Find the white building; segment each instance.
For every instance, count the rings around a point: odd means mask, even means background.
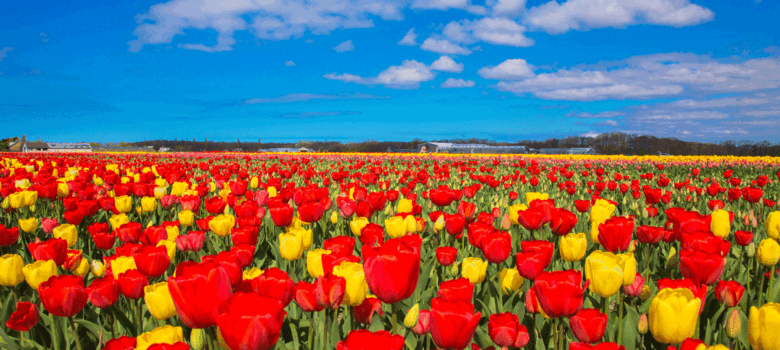
[[[419,144],[417,150],[422,153],[477,153],[500,154],[525,154],[529,153],[529,149],[525,146],[496,146],[480,144],[462,144],[435,142],[426,142],[428,143]]]

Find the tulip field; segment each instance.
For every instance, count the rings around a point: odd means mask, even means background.
[[[0,349],[110,350],[421,349],[686,349],[741,349],[780,350],[780,261],[779,158],[380,154],[252,154],[230,153],[126,154],[0,153]]]

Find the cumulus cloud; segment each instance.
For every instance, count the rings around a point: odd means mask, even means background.
[[[347,40],[332,48],[336,51],[341,52],[354,51],[354,44],[353,46],[352,40]]]
[[[144,45],[165,44],[171,43],[176,36],[183,36],[186,29],[213,30],[217,33],[216,45],[212,46],[195,43],[180,44],[180,48],[213,52],[230,50],[235,43],[234,33],[238,31],[251,31],[257,38],[269,40],[283,40],[300,37],[307,31],[315,35],[326,34],[338,29],[349,28],[365,28],[374,26],[372,18],[378,17],[384,20],[399,20],[403,18],[402,10],[407,4],[393,0],[324,0],[313,2],[305,0],[273,1],[173,0],[151,6],[147,12],[136,17],[137,26],[133,32],[136,38],[128,43],[130,52],[140,51]]]
[[[6,57],[7,57],[8,52],[12,51],[13,49],[13,47],[2,47],[4,48],[0,49],[0,61],[1,61]]]
[[[589,132],[582,134],[579,136],[590,138],[595,138],[599,136],[599,133],[593,131],[589,131]]]
[[[417,36],[414,31],[416,30],[412,27],[398,43],[399,45],[410,46],[415,46],[419,44],[416,41]]]
[[[462,72],[465,66],[461,63],[456,63],[453,59],[448,56],[442,56],[432,63],[431,67],[433,70],[449,72],[458,73]]]
[[[450,78],[443,82],[440,86],[443,88],[468,88],[473,87],[475,86],[475,82],[471,80],[466,80],[460,79]]]
[[[533,66],[527,63],[527,61],[523,59],[508,59],[496,66],[490,66],[481,68],[478,72],[479,75],[486,79],[509,80],[513,80],[533,77],[535,75]]]
[[[438,38],[434,37],[430,37],[425,40],[421,46],[422,50],[433,52],[441,54],[456,55],[468,55],[472,53],[468,48],[464,48],[445,39]]]
[[[287,60],[289,61],[285,61],[285,66],[291,67],[296,66],[295,62],[291,60]]]
[[[512,46],[517,47],[528,47],[534,45],[534,41],[524,35],[527,28],[510,19],[506,18],[483,18],[474,21],[468,20],[454,21],[447,24],[442,31],[442,35],[446,38],[454,42],[466,44],[471,44],[480,41],[496,45]]]
[[[652,1],[640,0],[570,0],[560,3],[554,0],[528,10],[525,19],[525,23],[533,27],[538,28],[552,34],[558,34],[573,30],[584,30],[609,27],[622,28],[627,26],[646,23],[650,24],[680,27],[695,25],[710,21],[714,18],[714,12],[706,8],[692,3],[688,0],[656,0]]]
[[[280,103],[286,103],[303,102],[315,100],[332,100],[355,99],[386,99],[390,97],[379,96],[360,93],[332,94],[322,94],[300,93],[294,93],[268,98],[256,98],[245,100],[242,104]]]
[[[434,9],[438,10],[461,9],[477,15],[483,15],[487,13],[486,7],[471,4],[471,0],[415,0],[410,7],[413,9]]]
[[[526,0],[497,0],[492,7],[492,13],[496,15],[513,16],[517,16],[522,13],[525,9],[526,5]]]
[[[355,83],[365,85],[381,85],[391,88],[404,89],[417,88],[421,82],[430,81],[435,77],[435,73],[431,67],[415,60],[406,60],[399,66],[392,66],[381,72],[375,77],[363,77],[347,73],[343,74],[330,73],[323,76],[325,79],[338,80],[348,83]]]

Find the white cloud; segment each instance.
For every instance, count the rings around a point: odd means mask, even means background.
[[[534,41],[525,36],[526,28],[512,20],[505,18],[484,18],[472,21],[468,20],[454,21],[447,24],[442,31],[443,36],[452,41],[467,44],[471,44],[480,41],[497,45],[520,47],[528,47],[534,45]]]
[[[291,60],[287,60],[289,61],[285,61],[285,66],[291,67],[296,66],[295,62]]]
[[[497,15],[513,16],[517,16],[525,10],[526,0],[497,0],[495,4],[492,8],[492,12]]]
[[[314,100],[330,100],[353,99],[385,99],[390,97],[379,96],[360,93],[332,94],[322,94],[300,93],[293,93],[270,98],[255,98],[246,100],[242,104],[278,103],[287,103],[302,102]]]
[[[341,52],[354,51],[354,44],[353,46],[352,40],[347,40],[332,48],[336,51]]]
[[[209,29],[217,32],[217,44],[211,47],[196,43],[181,44],[181,48],[213,52],[230,50],[236,41],[233,37],[235,32],[248,30],[258,38],[269,40],[282,40],[301,37],[307,31],[316,35],[327,34],[337,29],[350,28],[365,28],[374,26],[372,18],[376,17],[386,20],[399,20],[403,18],[402,10],[407,4],[393,0],[323,0],[314,2],[305,0],[273,1],[229,0],[172,0],[151,6],[147,12],[136,17],[138,25],[133,33],[137,38],[129,42],[129,50],[133,52],[140,51],[144,45],[171,43],[176,36],[183,36],[186,29],[204,30]]]
[[[2,47],[4,48],[0,49],[0,61],[1,61],[6,57],[7,57],[8,52],[12,51],[15,48],[11,47]]]
[[[460,79],[450,78],[443,82],[440,86],[443,88],[470,88],[475,86],[475,82],[471,80],[466,80]]]
[[[651,24],[679,27],[694,25],[710,21],[714,18],[714,12],[706,8],[692,3],[688,0],[568,0],[560,4],[556,1],[551,1],[528,10],[525,23],[553,34],[558,34],[573,30],[584,30],[609,27],[622,28],[631,25],[646,23]]]
[[[415,46],[419,44],[416,41],[417,36],[414,31],[416,29],[412,28],[405,35],[398,43],[399,45],[410,46]]]
[[[363,77],[351,74],[342,74],[330,73],[323,76],[325,79],[338,80],[349,83],[355,83],[365,85],[382,85],[386,87],[400,89],[419,88],[419,83],[432,80],[435,76],[432,68],[420,62],[413,60],[406,60],[399,66],[392,66],[381,72],[375,77]]]
[[[479,15],[483,15],[487,13],[487,9],[485,7],[471,4],[471,0],[415,0],[410,7],[413,9],[433,9],[440,10],[457,9],[461,9],[473,14]]]
[[[509,80],[513,80],[526,78],[530,78],[534,76],[534,67],[526,62],[524,59],[508,59],[496,66],[490,66],[481,68],[478,72],[479,75],[486,79]]]
[[[465,66],[461,63],[456,63],[453,59],[448,56],[442,56],[432,63],[431,67],[433,70],[449,72],[458,73],[462,72]]]
[[[421,46],[421,49],[426,51],[435,52],[440,54],[459,55],[468,55],[472,53],[468,48],[464,48],[445,39],[441,39],[432,37],[430,37],[425,40]]]
[[[590,138],[595,138],[599,136],[599,133],[593,131],[589,131],[589,132],[582,134],[579,136]]]

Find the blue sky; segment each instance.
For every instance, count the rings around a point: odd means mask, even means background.
[[[0,120],[4,137],[21,134],[50,141],[135,141],[160,138],[269,141],[334,140],[340,141],[478,138],[512,141],[619,131],[701,141],[733,140],[780,141],[780,2],[747,0],[542,0],[317,0],[233,0],[115,1],[63,0],[11,2],[0,11]]]

